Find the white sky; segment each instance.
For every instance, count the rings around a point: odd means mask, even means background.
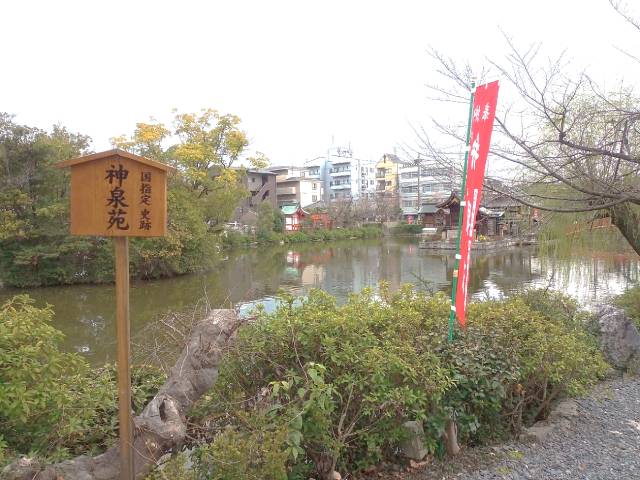
[[[485,56],[500,58],[506,48],[498,28],[512,35],[519,45],[541,40],[550,56],[566,48],[579,66],[586,66],[600,78],[612,82],[621,77],[638,81],[640,68],[612,47],[620,46],[640,54],[640,35],[613,11],[606,0],[348,1],[152,1],[7,1],[0,3],[0,24],[4,46],[0,66],[0,110],[17,115],[16,121],[46,129],[58,122],[72,130],[92,136],[95,150],[109,149],[109,137],[133,131],[136,122],[148,120],[150,116],[170,123],[172,108],[190,112],[209,107],[240,116],[251,141],[250,151],[263,151],[274,164],[298,163],[324,154],[334,135],[337,144],[350,142],[356,157],[376,159],[414,137],[409,124],[426,123],[433,110],[424,84],[434,80],[433,66],[425,52],[430,45],[460,60],[468,58],[479,66]]]

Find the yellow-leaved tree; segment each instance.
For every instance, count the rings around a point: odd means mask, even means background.
[[[143,277],[162,276],[207,267],[215,257],[217,240],[215,235],[230,218],[239,202],[249,194],[241,181],[244,169],[235,167],[249,143],[246,133],[241,129],[239,116],[224,114],[212,109],[204,109],[197,113],[181,113],[174,110],[171,128],[153,119],[148,123],[137,123],[132,136],[122,135],[111,139],[113,146],[172,165],[177,168],[177,173],[169,177],[169,234],[166,238],[137,240],[134,244],[133,252],[140,260],[138,274]],[[265,167],[269,162],[263,154],[259,153],[254,157],[245,158],[251,167]]]

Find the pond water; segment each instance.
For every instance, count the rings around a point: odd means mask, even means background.
[[[344,301],[349,293],[387,281],[394,290],[404,283],[412,283],[424,288],[450,292],[454,254],[421,250],[414,239],[391,238],[384,239],[263,247],[234,251],[214,271],[162,280],[132,283],[130,299],[132,337],[150,322],[167,312],[191,308],[198,302],[206,301],[213,307],[236,307],[246,313],[255,305],[262,302],[269,311],[276,305],[275,296],[280,288],[296,296],[305,294],[312,288],[319,288]],[[586,306],[605,301],[640,280],[640,258],[634,253],[614,253],[590,251],[561,258],[539,255],[534,247],[522,247],[487,253],[474,252],[469,290],[476,299],[500,297],[529,286],[546,286],[563,291],[573,296]],[[113,285],[81,285],[23,290],[0,290],[0,302],[16,293],[29,293],[40,306],[48,302],[55,308],[55,326],[66,334],[65,346],[68,350],[82,352],[94,364],[115,360],[115,305]]]

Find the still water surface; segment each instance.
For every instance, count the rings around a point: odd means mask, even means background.
[[[215,271],[163,280],[132,283],[130,303],[133,336],[152,320],[169,311],[187,309],[205,298],[212,307],[237,307],[244,313],[260,302],[269,310],[275,307],[275,296],[280,288],[296,295],[303,295],[312,288],[319,288],[344,301],[348,294],[385,280],[394,289],[404,283],[413,283],[425,288],[450,292],[454,253],[431,252],[419,249],[414,239],[382,239],[330,243],[264,247],[231,252]],[[469,289],[476,299],[500,297],[529,286],[549,286],[572,295],[586,306],[605,301],[640,280],[640,261],[637,255],[599,252],[589,252],[562,259],[539,255],[533,247],[509,249],[486,254],[474,253]],[[94,364],[115,360],[114,287],[110,285],[92,286],[82,285],[21,290],[0,290],[0,302],[16,293],[28,293],[41,305],[49,302],[55,309],[55,326],[66,334],[65,348],[85,354]]]

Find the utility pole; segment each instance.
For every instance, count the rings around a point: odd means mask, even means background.
[[[420,158],[420,154],[418,154],[418,158],[414,162],[417,167],[417,205],[417,220],[420,220],[421,198],[421,171],[422,159]]]

